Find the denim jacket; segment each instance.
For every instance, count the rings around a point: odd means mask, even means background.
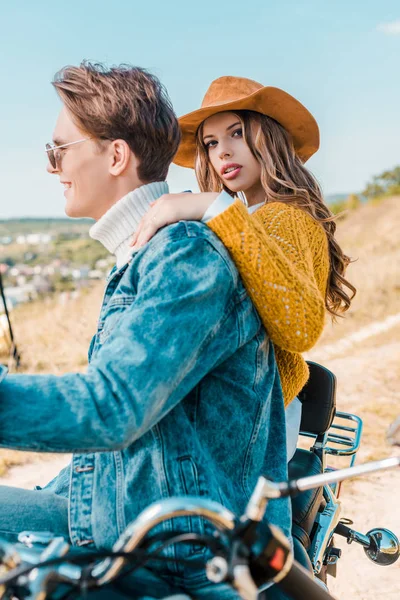
[[[205,225],[195,222],[181,222],[163,229],[121,269],[113,269],[108,279],[97,328],[89,349],[89,365],[86,374],[44,375],[3,375],[0,387],[0,445],[25,450],[56,452],[73,452],[72,462],[45,488],[69,497],[69,525],[72,544],[109,549],[127,525],[152,502],[178,495],[193,495],[211,498],[240,515],[261,473],[276,481],[287,479],[284,405],[273,349],[226,248]],[[266,517],[290,534],[290,507],[287,499],[271,501]],[[205,525],[200,518],[181,518],[164,524],[165,529],[204,533]],[[203,550],[193,546],[184,552],[195,555]]]

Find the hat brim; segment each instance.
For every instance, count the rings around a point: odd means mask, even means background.
[[[196,137],[197,131],[202,122],[213,115],[222,112],[240,110],[251,110],[269,116],[281,124],[292,137],[296,153],[304,163],[319,149],[319,129],[316,121],[309,111],[298,101],[289,94],[278,88],[267,86],[243,98],[236,100],[204,107],[180,117],[179,121],[182,132],[182,139],[178,151],[173,160],[175,164],[188,168],[194,168],[196,149]]]

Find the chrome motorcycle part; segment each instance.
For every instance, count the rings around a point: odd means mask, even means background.
[[[333,422],[329,429],[326,433],[319,435],[303,430],[300,432],[302,436],[312,438],[316,440],[311,450],[315,452],[322,458],[326,454],[338,456],[351,456],[350,466],[354,465],[356,454],[360,446],[363,426],[362,420],[356,415],[337,411]],[[348,421],[353,425],[344,425],[342,420]],[[335,444],[333,446],[328,444]]]
[[[50,543],[55,537],[54,533],[46,531],[23,531],[18,534],[18,541],[24,544],[30,548],[35,544],[46,545]]]
[[[370,541],[370,546],[364,550],[368,558],[378,565],[385,566],[391,565],[396,562],[400,555],[400,544],[396,535],[389,530],[384,528],[375,528],[366,533],[366,535]]]
[[[245,509],[245,514],[248,519],[258,522],[263,519],[267,506],[268,500],[280,498],[286,485],[278,484],[271,481],[261,476],[258,480],[255,488]]]
[[[218,503],[210,500],[187,496],[183,497],[170,498],[161,502],[154,503],[142,512],[135,521],[131,523],[113,546],[113,551],[119,551],[130,552],[137,548],[150,530],[160,523],[169,519],[182,516],[199,516],[208,520],[218,529],[225,531],[234,529],[236,522],[235,515]],[[91,573],[92,577],[97,580],[97,585],[103,585],[110,582],[120,571],[127,562],[124,558],[119,557],[114,559],[106,559],[94,567]]]
[[[337,411],[333,422],[328,432],[328,436],[327,443],[335,444],[335,446],[326,445],[325,450],[328,455],[329,454],[339,456],[352,456],[350,466],[354,466],[355,456],[360,446],[363,426],[362,420],[356,415],[348,413]],[[355,425],[353,426],[344,425],[339,422],[343,420],[349,421]],[[347,433],[347,436],[342,433],[337,433],[338,431]]]
[[[363,475],[400,466],[400,457],[394,457],[385,459],[347,468],[339,470],[303,478],[299,479],[294,486],[290,481],[287,487],[292,487],[293,491],[297,488],[298,491],[304,491],[325,485],[342,481]]]
[[[329,550],[326,557],[326,563],[329,565],[335,565],[338,561],[342,554],[342,550],[338,548],[332,546]]]
[[[400,555],[400,543],[396,535],[388,529],[382,528],[376,528],[370,531],[365,535],[347,527],[344,523],[340,522],[336,528],[335,533],[346,538],[349,544],[355,542],[362,545],[367,556],[375,563],[383,566],[392,564],[397,561]]]
[[[216,556],[207,562],[206,569],[207,578],[214,583],[219,583],[223,582],[226,578],[228,574],[228,564],[225,558],[220,556]]]
[[[335,482],[329,484],[335,497],[339,497],[340,494],[341,482]],[[339,469],[337,469],[329,467],[325,469],[324,473],[334,472]]]
[[[353,542],[355,542],[365,547],[365,548],[369,548],[371,543],[371,542],[370,538],[363,534],[354,530],[350,529],[346,537],[347,537],[347,543],[350,544]]]
[[[56,571],[52,565],[45,568],[34,568],[28,576],[29,586],[31,597],[37,600],[45,600],[48,596],[49,585],[55,581],[62,581],[75,584],[79,582],[82,572],[81,568],[72,564],[67,563],[64,565],[60,565]],[[53,539],[41,554],[39,561],[43,562],[66,555],[69,550],[70,546],[63,537],[54,537]]]
[[[308,551],[313,567],[315,576],[321,572],[326,556],[327,550],[336,527],[339,522],[340,516],[341,505],[331,490],[330,486],[324,486],[324,497],[326,504],[322,512],[318,513],[316,521],[316,531],[312,538],[310,549]]]

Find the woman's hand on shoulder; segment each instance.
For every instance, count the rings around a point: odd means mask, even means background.
[[[130,244],[135,250],[141,247],[149,241],[159,229],[167,225],[183,220],[201,220],[208,208],[220,194],[217,192],[193,193],[187,192],[182,193],[165,194],[150,205],[150,208],[141,220]]]

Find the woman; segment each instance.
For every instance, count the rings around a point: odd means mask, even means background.
[[[182,141],[174,162],[182,166],[195,168],[201,194],[169,194],[158,200],[142,220],[131,243],[135,249],[146,243],[161,226],[180,220],[203,220],[220,238],[229,250],[252,300],[274,345],[287,415],[288,443],[288,458],[294,454],[300,425],[301,405],[296,397],[308,379],[308,367],[300,354],[314,346],[323,329],[326,311],[334,318],[348,309],[356,290],[344,277],[349,258],[343,253],[334,236],[336,228],[333,215],[324,203],[319,185],[303,164],[317,151],[319,144],[319,126],[306,108],[284,91],[243,78],[221,77],[212,83],[204,98],[201,108],[181,118]]]

